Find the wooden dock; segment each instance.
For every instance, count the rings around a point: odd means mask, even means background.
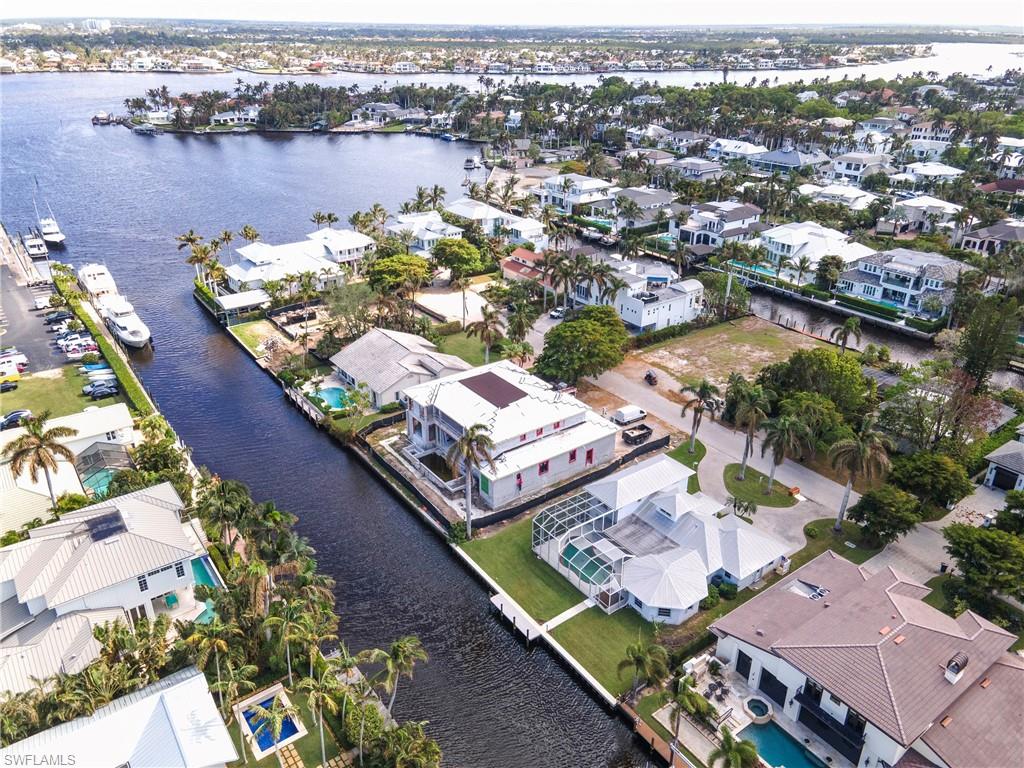
[[[43,276],[28,255],[19,239],[12,237],[5,226],[0,222],[0,257],[2,261],[10,270],[18,286],[27,285],[31,286],[50,282],[48,278]]]

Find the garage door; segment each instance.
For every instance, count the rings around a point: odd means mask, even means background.
[[[996,467],[993,483],[993,487],[1005,490],[1014,490],[1018,478],[1018,474],[1000,467]]]

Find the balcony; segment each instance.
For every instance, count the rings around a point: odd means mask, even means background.
[[[825,710],[820,705],[813,695],[801,689],[794,698],[801,706],[799,720],[821,738],[854,763],[858,763],[860,754],[865,740],[864,734],[836,720]]]

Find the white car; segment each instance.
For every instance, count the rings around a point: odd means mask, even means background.
[[[43,296],[35,299],[34,306],[35,310],[42,310],[51,308],[51,296]]]

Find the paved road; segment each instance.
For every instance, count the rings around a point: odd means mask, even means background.
[[[29,371],[35,372],[59,367],[64,364],[65,360],[52,343],[52,334],[47,333],[47,328],[42,321],[42,313],[34,310],[35,297],[51,293],[49,288],[30,288],[17,285],[14,277],[8,267],[4,266],[0,275],[1,286],[0,299],[7,324],[0,342],[6,346],[16,346],[18,350],[29,358]]]

